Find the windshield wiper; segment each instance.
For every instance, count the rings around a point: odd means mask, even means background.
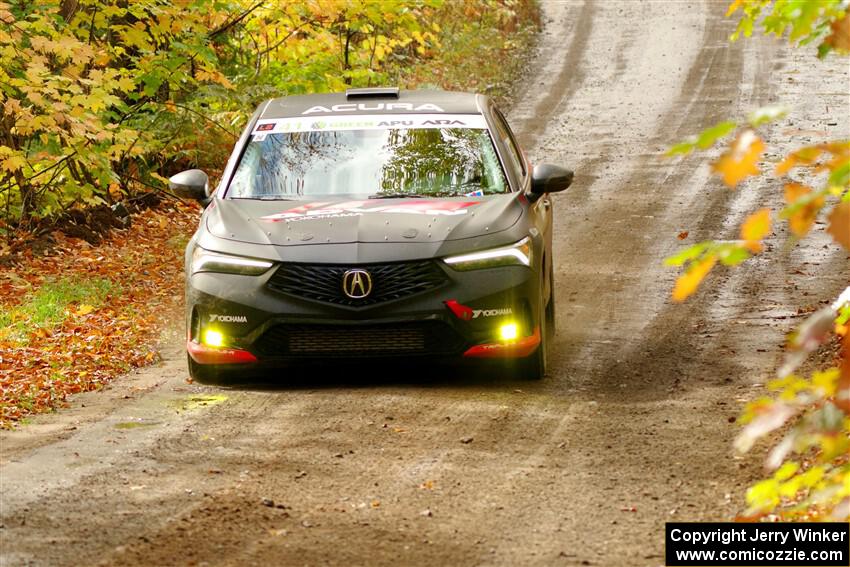
[[[297,199],[285,198],[272,195],[261,196],[263,195],[256,195],[258,196],[244,197],[231,197],[231,199],[240,200],[250,200],[273,201],[292,201]]]
[[[410,198],[425,198],[430,196],[428,195],[415,194],[395,193],[388,193],[384,194],[378,193],[380,194],[369,195],[368,198],[371,199],[387,199]]]

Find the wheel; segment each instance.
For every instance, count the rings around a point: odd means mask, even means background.
[[[212,385],[227,385],[231,383],[232,379],[232,374],[220,366],[212,365],[204,365],[196,363],[187,353],[187,358],[189,374],[193,381],[203,384]]]

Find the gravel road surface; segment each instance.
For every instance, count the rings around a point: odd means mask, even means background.
[[[662,259],[683,245],[711,237],[732,237],[748,211],[781,197],[780,183],[751,183],[731,192],[711,177],[704,155],[674,160],[661,156],[668,145],[710,124],[782,100],[794,111],[770,133],[777,139],[794,132],[801,142],[822,135],[849,136],[847,60],[817,61],[809,50],[792,50],[772,39],[755,38],[728,45],[733,23],[722,19],[726,2],[589,0],[544,4],[545,28],[510,115],[534,163],[556,162],[576,169],[575,186],[556,197],[557,334],[550,377],[538,383],[518,382],[486,372],[470,373],[444,368],[366,370],[352,367],[325,367],[283,376],[277,382],[229,390],[188,384],[179,330],[170,339],[163,364],[117,380],[105,391],[76,396],[70,408],[0,435],[0,565],[663,565],[663,522],[726,520],[741,510],[744,487],[760,474],[757,456],[740,459],[730,450],[741,402],[755,396],[778,362],[784,333],[802,319],[797,310],[835,297],[848,280],[848,257],[823,234],[823,226],[801,246],[787,247],[783,228],[769,242],[767,256],[710,277],[703,290],[686,305],[673,305],[668,298],[676,272],[662,266]]]

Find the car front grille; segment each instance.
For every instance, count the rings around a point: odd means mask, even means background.
[[[257,340],[254,346],[257,353],[267,357],[306,358],[326,357],[349,358],[384,357],[426,355],[449,356],[461,353],[466,342],[448,325],[439,321],[423,321],[419,322],[385,324],[349,325],[281,324],[271,327]]]
[[[433,260],[421,261],[355,265],[300,264],[286,263],[280,265],[267,284],[269,288],[275,291],[306,299],[348,307],[364,307],[405,298],[440,287],[447,282],[447,276]],[[355,267],[367,271],[370,275],[373,286],[370,295],[361,299],[350,298],[343,291],[343,278],[346,271]]]

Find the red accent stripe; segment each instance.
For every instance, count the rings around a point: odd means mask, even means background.
[[[473,317],[473,309],[465,305],[463,305],[452,299],[444,302],[445,305],[452,311],[455,316],[464,321],[470,321]]]
[[[531,336],[522,338],[515,341],[498,343],[490,343],[473,346],[464,353],[464,357],[487,358],[523,358],[532,354],[540,344],[541,340],[540,329],[538,325]]]
[[[187,343],[187,351],[194,361],[199,364],[227,364],[250,363],[257,362],[257,358],[251,353],[245,350],[228,348],[217,348],[204,345],[190,340]]]

